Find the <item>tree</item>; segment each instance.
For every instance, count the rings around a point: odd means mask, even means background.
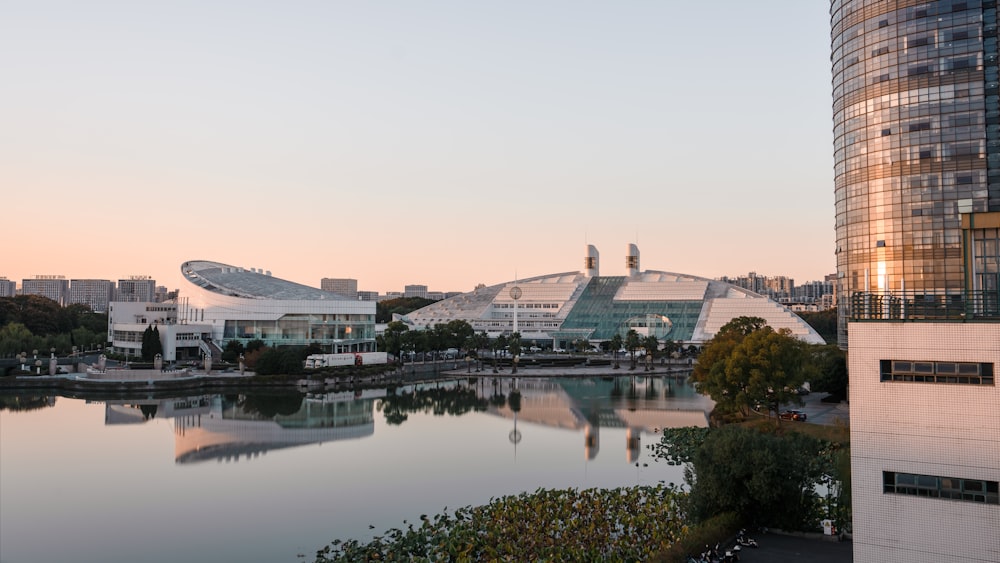
[[[404,345],[403,334],[409,331],[409,327],[404,323],[399,321],[392,321],[387,325],[382,337],[384,350],[398,360]]]
[[[810,384],[810,391],[825,392],[840,398],[846,398],[848,389],[848,376],[845,353],[835,344],[809,346],[805,349],[806,359],[805,364],[808,368],[806,372],[806,377]]]
[[[513,332],[510,337],[508,343],[509,350],[512,357],[512,373],[517,373],[517,362],[521,353],[521,336],[519,332]]]
[[[158,326],[154,326],[151,341],[150,343],[154,359],[158,355],[162,356],[163,352],[163,348],[161,339],[160,334],[158,330]]]
[[[686,477],[691,487],[690,500],[691,516],[698,522],[723,512],[735,512],[746,524],[771,526],[791,530],[813,530],[818,524],[816,484],[823,478],[822,456],[825,446],[821,441],[801,433],[791,433],[780,436],[738,426],[726,426],[710,432],[694,454],[692,466],[685,469]]]
[[[39,349],[36,339],[29,329],[23,324],[16,322],[11,322],[0,328],[0,356],[7,357],[17,355],[22,352],[29,352],[33,349]]]
[[[739,412],[747,416],[756,404],[765,403],[775,410],[786,402],[800,402],[797,392],[803,381],[801,345],[786,328],[776,332],[761,319],[754,317],[739,317],[724,325],[712,340],[705,345],[692,375],[699,393],[711,396],[722,412]]]
[[[636,365],[635,357],[637,348],[638,350],[641,346],[641,340],[639,334],[634,329],[630,329],[627,333],[625,339],[625,346],[630,355],[631,361],[630,369],[635,369]]]
[[[623,339],[620,333],[615,333],[612,337],[610,341],[610,346],[613,352],[614,364],[614,369],[619,369],[618,354],[623,345]]]
[[[787,328],[776,332],[770,327],[765,327],[750,334],[735,348],[726,368],[729,379],[744,389],[734,397],[737,408],[745,415],[749,415],[750,409],[759,403],[767,404],[769,409],[777,413],[781,405],[789,403],[802,404],[798,392],[804,381],[804,373],[802,367],[802,343],[793,337]]]
[[[237,340],[229,340],[222,354],[222,360],[231,363],[238,361],[240,355],[244,353],[245,349],[242,343]]]
[[[457,319],[448,322],[445,326],[447,336],[446,339],[446,347],[462,348],[475,331],[471,324],[464,320]]]
[[[435,300],[417,297],[406,297],[381,301],[376,303],[376,323],[387,323],[393,320],[393,314],[405,315],[411,312],[436,302]]]
[[[812,312],[797,312],[798,316],[806,322],[824,338],[827,343],[836,343],[838,338],[837,334],[838,328],[838,315],[836,307],[822,311]]]
[[[744,336],[761,329],[767,325],[766,320],[760,317],[744,316],[732,318],[729,322],[722,326],[717,334],[735,333]]]
[[[302,349],[287,349],[265,348],[256,361],[255,371],[259,375],[297,375],[303,373],[304,369],[302,353]]]
[[[152,361],[154,355],[152,342],[154,337],[152,325],[149,325],[144,331],[142,335],[141,350],[141,356],[142,360],[147,362]]]

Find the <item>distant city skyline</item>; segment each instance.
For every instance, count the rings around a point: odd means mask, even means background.
[[[185,286],[170,287],[162,283],[153,276],[135,275],[117,278],[105,276],[99,276],[92,278],[83,278],[66,274],[40,274],[36,276],[15,279],[0,272],[0,280],[14,283],[19,293],[22,289],[22,281],[40,279],[46,280],[59,279],[66,282],[81,281],[85,282],[98,281],[110,281],[113,285],[131,279],[147,279],[168,291],[177,291]],[[729,282],[742,287],[746,285],[740,283],[745,275],[752,274],[761,280],[768,279],[786,279],[792,282],[797,286],[810,283],[827,281],[836,274],[832,273],[813,279],[798,280],[779,272],[760,272],[753,269],[748,272],[731,275],[724,274],[708,278]],[[376,292],[380,295],[395,294],[404,295],[413,288],[422,288],[426,292],[435,293],[461,293],[472,291],[475,287],[459,291],[437,287],[428,286],[424,284],[407,283],[401,288],[378,289],[358,287],[352,294]],[[358,282],[355,278],[335,278],[324,277],[317,283],[299,282],[295,280],[288,280],[329,291],[338,292],[332,282]],[[263,273],[269,271],[262,269],[258,269]],[[755,289],[747,285],[746,289]],[[492,283],[484,285],[496,285]],[[520,278],[525,279],[526,275]]]
[[[279,5],[234,3],[86,4],[58,1],[9,5],[0,26],[5,75],[0,104],[19,110],[5,115],[0,140],[8,244],[2,274],[16,281],[42,274],[115,279],[140,272],[171,288],[182,286],[179,265],[188,260],[211,260],[268,270],[285,279],[315,286],[324,277],[357,277],[359,288],[389,291],[414,282],[452,292],[558,271],[580,271],[584,245],[599,247],[607,276],[623,271],[626,244],[639,244],[646,267],[712,278],[752,270],[816,281],[835,269],[829,5],[795,1],[615,4],[587,2],[476,4],[448,1]]]

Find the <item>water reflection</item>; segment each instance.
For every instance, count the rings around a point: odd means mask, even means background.
[[[175,462],[182,464],[209,460],[226,461],[257,458],[271,450],[369,437],[374,434],[376,413],[381,413],[388,425],[402,426],[413,413],[458,417],[474,411],[512,420],[510,441],[516,445],[523,438],[523,424],[583,431],[583,458],[594,461],[601,451],[601,428],[626,429],[625,461],[632,464],[639,458],[641,432],[658,433],[663,427],[708,426],[704,400],[689,385],[670,377],[627,376],[602,378],[465,378],[387,388],[314,394],[250,392],[235,394],[140,400],[105,400],[105,425],[140,424],[156,418],[173,420],[175,439]]]
[[[36,396],[14,395],[0,395],[0,411],[6,410],[15,411],[28,411],[47,408],[55,405],[55,397],[51,396]]]
[[[490,376],[320,394],[280,393],[250,389],[183,396],[0,397],[0,499],[0,559],[7,561],[72,561],[79,563],[132,560],[139,551],[147,563],[168,563],[189,558],[192,544],[210,557],[254,563],[292,562],[337,538],[364,538],[389,527],[452,507],[487,503],[490,498],[544,488],[609,487],[682,481],[681,468],[651,462],[644,442],[656,439],[646,433],[677,424],[704,425],[709,402],[680,381],[643,376],[596,379],[494,378]],[[136,519],[136,492],[170,500]]]

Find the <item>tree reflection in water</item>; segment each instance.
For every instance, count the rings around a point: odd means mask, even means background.
[[[485,411],[491,402],[479,397],[475,389],[461,386],[440,388],[416,389],[399,393],[394,389],[392,393],[381,399],[377,405],[378,410],[384,413],[387,424],[399,425],[406,421],[409,413],[431,413],[437,416],[447,415],[460,415],[473,411]]]
[[[21,411],[29,411],[47,408],[55,405],[55,397],[41,396],[2,395],[0,396],[0,410]]]

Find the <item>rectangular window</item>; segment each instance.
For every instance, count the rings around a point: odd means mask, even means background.
[[[989,504],[1000,504],[1000,483],[994,481],[902,473],[898,472],[883,471],[883,493],[948,499]]]
[[[977,385],[995,385],[993,363],[908,361],[904,360],[879,360],[880,382],[912,382]]]

